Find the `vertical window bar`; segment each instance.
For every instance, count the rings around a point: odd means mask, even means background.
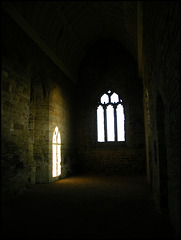
[[[103,106],[104,110],[104,130],[105,142],[107,142],[107,118],[106,109],[106,105]]]
[[[115,141],[117,141],[117,110],[116,112],[117,105],[112,106],[114,107],[114,129],[115,137]]]

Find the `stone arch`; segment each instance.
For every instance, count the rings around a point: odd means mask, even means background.
[[[34,97],[35,97],[36,95],[37,99],[40,94],[42,97],[42,101],[46,100],[47,96],[48,98],[49,93],[48,80],[46,75],[42,69],[36,69],[36,71],[35,69],[31,75],[31,90]]]

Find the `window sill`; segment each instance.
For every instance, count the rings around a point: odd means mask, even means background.
[[[98,142],[94,143],[93,147],[98,148],[110,148],[110,149],[114,148],[127,147],[126,141],[113,142],[109,141],[111,142]]]

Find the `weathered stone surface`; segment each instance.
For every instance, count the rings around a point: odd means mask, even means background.
[[[160,201],[162,194],[162,189],[161,185],[163,181],[167,188],[167,192],[164,196],[167,202],[166,211],[169,212],[170,218],[176,232],[179,233],[180,215],[179,217],[178,210],[180,207],[179,199],[180,179],[180,151],[180,109],[177,107],[180,106],[180,96],[179,92],[180,86],[180,71],[178,67],[180,60],[180,30],[179,11],[180,7],[178,2],[168,2],[163,7],[160,3],[154,3],[144,4],[143,10],[144,14],[143,28],[148,30],[144,32],[143,39],[143,48],[144,60],[143,79],[145,87],[144,100],[145,104],[144,109],[146,117],[149,121],[146,130],[147,140],[147,156],[149,156],[150,168],[150,179],[156,201],[159,207],[162,208]],[[164,118],[160,123],[162,116],[160,116],[160,111]],[[162,104],[159,104],[158,99],[161,99]],[[163,178],[162,173],[163,168],[165,173]],[[162,161],[163,155],[165,160]]]
[[[62,150],[61,154],[62,162],[62,177],[66,176],[72,172],[73,162],[73,154],[71,153],[73,148],[73,117],[70,111],[72,108],[72,100],[74,89],[70,89],[71,85],[61,71],[57,69],[23,32],[17,26],[4,12],[3,16],[6,21],[6,26],[3,30],[3,37],[4,51],[1,68],[2,72],[1,92],[2,94],[2,153],[2,188],[3,196],[8,196],[20,192],[26,188],[28,184],[41,183],[47,183],[58,179],[52,177],[52,143],[53,131],[57,125],[60,129],[62,141]],[[64,167],[64,158],[67,158],[66,163]],[[12,51],[7,50],[12,47]]]

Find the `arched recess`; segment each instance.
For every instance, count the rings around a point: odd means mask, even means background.
[[[38,149],[39,136],[40,126],[42,126],[43,125],[41,121],[42,120],[39,116],[40,110],[40,105],[42,105],[43,97],[43,86],[41,72],[38,66],[33,66],[29,74],[30,74],[30,83],[31,81],[30,90],[30,94],[29,115],[29,151],[28,155],[29,173],[29,182],[32,183],[37,183],[46,181],[48,180],[41,177],[42,173],[41,169],[44,162],[39,155],[40,151],[42,150]],[[45,115],[44,113],[44,117],[45,119]]]
[[[159,168],[159,178],[160,186],[159,184],[160,203],[160,207],[161,211],[168,211],[168,184],[167,165],[167,158],[166,149],[165,130],[165,118],[164,105],[162,99],[160,95],[157,96],[156,109],[156,119],[157,123],[158,143],[158,148]]]
[[[34,64],[36,65],[32,66],[29,73],[31,77],[30,95],[29,116],[29,162],[28,160],[29,166],[29,173],[30,177],[29,178],[31,183],[47,183],[49,180],[49,154],[48,150],[49,138],[46,131],[48,130],[44,126],[49,126],[49,101],[48,81],[45,73],[41,66]]]

